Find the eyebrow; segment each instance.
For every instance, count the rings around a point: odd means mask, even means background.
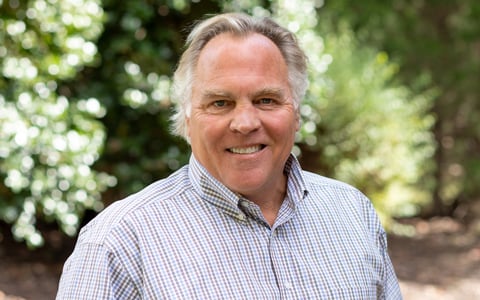
[[[233,94],[223,90],[207,90],[202,93],[202,99],[209,99],[221,97],[224,98],[233,98]]]
[[[252,94],[251,96],[254,98],[264,95],[271,95],[284,99],[286,94],[285,89],[281,88],[272,88],[266,87]]]
[[[250,97],[255,98],[259,97],[263,95],[271,95],[284,99],[286,94],[285,89],[281,88],[274,88],[266,87],[254,92],[254,93],[249,94]],[[202,98],[205,99],[209,99],[221,97],[224,98],[235,98],[234,94],[227,91],[218,89],[219,90],[213,89],[211,90],[207,90],[202,93]]]

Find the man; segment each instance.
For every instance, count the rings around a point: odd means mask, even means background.
[[[113,204],[82,229],[74,252],[66,262],[60,283],[57,299],[401,299],[398,283],[388,254],[385,233],[368,199],[357,190],[345,184],[303,171],[291,151],[299,124],[299,104],[307,88],[306,58],[292,34],[269,19],[257,19],[241,14],[222,14],[198,23],[187,40],[187,46],[174,77],[175,93],[179,106],[173,119],[175,132],[185,137],[191,145],[192,153],[190,163],[167,178],[154,183],[136,194]]]

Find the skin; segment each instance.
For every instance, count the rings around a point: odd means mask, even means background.
[[[299,128],[298,113],[294,107],[291,91],[288,82],[287,66],[279,50],[274,43],[264,36],[254,33],[244,37],[237,37],[224,32],[209,41],[200,54],[195,73],[195,79],[192,91],[192,111],[186,121],[193,154],[196,158],[213,176],[234,192],[238,193],[259,205],[267,222],[272,226],[285,196],[287,179],[283,173],[284,166],[294,144],[295,133]]]

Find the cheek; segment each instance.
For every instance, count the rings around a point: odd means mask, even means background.
[[[283,118],[278,118],[285,121],[281,123],[285,132],[292,132],[294,133],[300,130],[300,118],[298,113],[294,112],[290,112],[290,114],[286,115],[285,114]]]
[[[212,118],[204,115],[200,116],[197,115],[191,118],[187,118],[188,135],[191,139],[195,139],[199,142],[209,144],[215,142],[223,137],[224,129],[224,123],[221,119],[217,118]]]

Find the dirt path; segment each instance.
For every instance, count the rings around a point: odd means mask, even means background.
[[[480,299],[480,233],[468,230],[458,223],[450,219],[442,218],[426,222],[417,220],[411,223],[416,228],[417,236],[410,238],[392,236],[389,243],[391,258],[400,281],[403,295],[405,300],[414,300],[418,299],[425,300],[435,299],[448,300],[466,300]]]
[[[401,288],[405,300],[461,300],[480,299],[480,231],[476,233],[467,230],[460,224],[449,219],[436,219],[429,222],[414,220],[409,223],[416,228],[417,235],[411,238],[390,235],[389,241],[390,254],[400,281]],[[48,251],[44,250],[32,253],[14,243],[7,237],[5,232],[0,233],[0,300],[47,300],[54,299],[63,262],[71,249],[71,242],[66,245]]]

